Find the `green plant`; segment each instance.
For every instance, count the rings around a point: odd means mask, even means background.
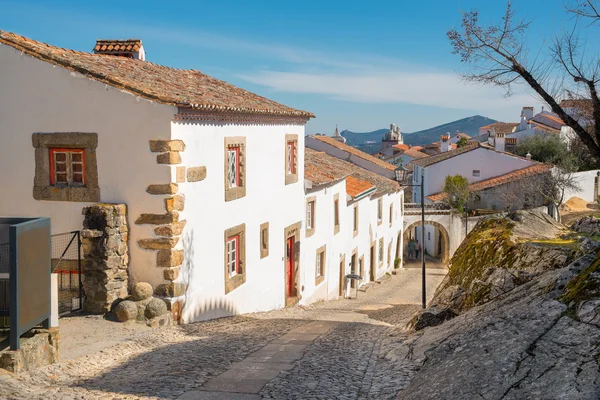
[[[458,140],[457,144],[457,148],[461,148],[466,146],[469,145],[469,141],[466,137],[462,137]]]
[[[468,179],[460,175],[454,175],[452,176],[448,175],[445,179],[443,191],[446,193],[446,200],[450,206],[462,212],[468,200],[469,196],[469,184]]]
[[[400,268],[401,259],[399,258],[395,258],[394,261],[394,269],[396,269]]]

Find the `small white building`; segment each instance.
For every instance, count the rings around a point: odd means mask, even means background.
[[[287,107],[196,71],[175,69],[145,61],[142,41],[99,42],[92,53],[62,49],[0,30],[0,184],[11,192],[0,200],[0,216],[50,216],[53,234],[82,229],[82,207],[99,202],[127,204],[129,227],[129,278],[131,282],[148,281],[171,305],[180,323],[235,314],[280,308],[300,301],[303,263],[300,248],[305,239],[304,150],[304,125],[313,114]]]
[[[394,268],[394,259],[401,258],[402,233],[403,190],[397,182],[325,153],[307,148],[305,152],[306,226],[303,242],[302,257],[307,266],[303,271],[302,282],[302,303],[332,299],[345,294],[348,289],[345,278],[346,274],[359,274],[362,278],[360,285],[367,285],[381,277]]]

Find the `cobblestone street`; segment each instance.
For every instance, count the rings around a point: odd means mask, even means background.
[[[33,372],[16,376],[6,372],[0,372],[0,398],[15,399],[254,399],[391,399],[409,382],[416,369],[414,362],[405,360],[404,333],[402,328],[415,311],[419,310],[421,277],[419,268],[407,268],[377,284],[365,293],[359,292],[358,299],[346,299],[303,307],[297,307],[157,330],[140,330],[125,341],[52,365]],[[428,298],[446,274],[444,269],[429,269],[428,274]]]

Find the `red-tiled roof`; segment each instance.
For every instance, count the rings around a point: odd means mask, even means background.
[[[366,192],[371,191],[369,190],[376,189],[374,185],[370,183],[354,177],[349,175],[346,179],[346,193],[353,198],[355,198]]]
[[[536,163],[534,165],[510,172],[509,173],[470,184],[469,189],[470,192],[478,192],[489,188],[506,184],[525,178],[548,172],[554,167],[549,164]],[[427,196],[428,199],[432,201],[443,201],[447,196],[447,194],[443,192],[438,193]]]
[[[428,157],[431,156],[427,154],[413,148],[414,149],[410,149],[404,152],[405,155],[415,158],[415,159]]]
[[[311,171],[304,176],[312,182],[314,186],[328,184],[350,176],[361,181],[367,182],[376,188],[375,195],[397,192],[401,189],[398,182],[385,177],[357,166],[349,162],[340,159],[323,152],[317,151],[309,148],[305,148],[305,171]]]
[[[474,143],[463,147],[433,155],[425,158],[417,159],[410,162],[421,167],[426,167],[437,163],[454,157],[459,155],[476,149],[480,147],[479,143]]]
[[[498,133],[503,133],[505,134],[512,133],[515,127],[521,124],[517,123],[510,123],[500,122],[496,122],[487,126],[489,131],[493,126],[495,132]]]
[[[397,144],[392,146],[393,148],[401,151],[405,151],[412,147],[411,146],[404,144]]]
[[[324,143],[326,143],[332,146],[368,161],[381,167],[392,171],[396,169],[397,167],[380,159],[379,159],[374,156],[359,150],[355,148],[344,143],[342,143],[329,136],[321,136],[311,135],[311,137]]]
[[[214,112],[270,115],[298,117],[307,119],[314,117],[312,113],[291,108],[229,84],[195,70],[183,70],[171,68],[140,60],[123,57],[100,54],[94,54],[59,48],[4,31],[0,31],[0,43],[14,48],[33,57],[80,73],[90,78],[149,99],[165,104]]]
[[[119,40],[108,40],[100,39],[96,41],[96,45],[94,48],[94,52],[97,53],[102,52],[103,54],[114,53],[133,52],[137,52],[141,49],[142,45],[141,40],[137,39]]]

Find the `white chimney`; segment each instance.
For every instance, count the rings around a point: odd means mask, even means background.
[[[441,135],[440,138],[440,152],[446,152],[451,150],[450,134],[448,133],[444,135]]]
[[[530,107],[523,107],[522,112],[522,114],[525,114],[526,120],[533,118],[534,114],[534,107]]]
[[[527,159],[531,159],[532,157],[532,155],[528,152],[526,155],[526,157]]]
[[[493,145],[494,143],[494,138],[496,135],[495,128],[492,126],[489,131],[488,140],[488,145]]]
[[[494,147],[496,151],[503,152],[505,151],[505,134],[503,133],[497,133],[494,139]]]
[[[528,124],[526,115],[524,111],[521,114],[521,118],[519,126],[519,130],[524,130],[528,129]]]
[[[393,124],[390,124],[390,130],[391,132],[395,132],[395,124],[391,123]]]

